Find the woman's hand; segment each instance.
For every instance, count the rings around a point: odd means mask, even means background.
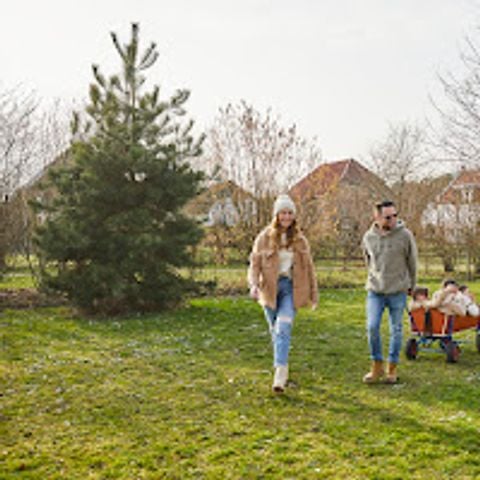
[[[257,286],[253,285],[250,289],[250,297],[255,300],[258,300],[259,296],[259,289]]]
[[[311,307],[311,310],[314,311],[317,309],[318,305],[317,303],[313,303]]]

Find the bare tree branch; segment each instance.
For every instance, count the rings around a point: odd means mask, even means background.
[[[25,219],[29,219],[26,196],[20,193],[22,188],[32,180],[67,147],[68,133],[66,114],[62,119],[60,106],[58,102],[48,110],[40,110],[38,100],[32,92],[26,92],[19,87],[8,90],[0,91],[0,271],[6,267],[6,255],[14,250],[19,251],[23,246],[30,243],[24,238],[28,233],[29,229]]]
[[[463,69],[463,73],[455,75],[450,72],[438,76],[443,92],[445,102],[431,98],[431,102],[439,117],[439,124],[434,129],[434,142],[436,147],[442,154],[441,156],[451,162],[473,168],[480,168],[480,52],[476,39],[466,36],[464,49],[460,54],[460,59]]]

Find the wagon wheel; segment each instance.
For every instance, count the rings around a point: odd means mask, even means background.
[[[448,363],[454,363],[458,362],[458,360],[460,353],[460,349],[458,345],[455,341],[451,341],[446,344],[445,349],[447,357],[446,359]]]
[[[417,356],[418,352],[418,344],[415,338],[411,338],[407,341],[406,345],[405,352],[407,359],[411,360],[415,360]]]

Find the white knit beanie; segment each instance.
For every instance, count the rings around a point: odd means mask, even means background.
[[[277,198],[274,203],[273,212],[273,216],[276,217],[280,211],[285,209],[293,212],[293,214],[296,214],[296,209],[295,205],[293,201],[289,196],[285,194],[280,194]]]

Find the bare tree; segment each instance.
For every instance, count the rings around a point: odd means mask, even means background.
[[[432,163],[427,147],[425,131],[416,124],[401,123],[389,125],[386,137],[372,146],[367,163],[376,174],[384,180],[393,191],[398,208],[403,212],[407,211],[407,206],[410,199],[406,187],[409,182],[418,181],[427,174]]]
[[[25,189],[42,171],[66,146],[66,120],[60,116],[61,109],[58,103],[47,110],[41,110],[37,99],[33,93],[24,91],[19,88],[14,88],[0,93],[0,270],[5,270],[7,253],[26,245],[26,235],[29,229],[29,214]]]
[[[228,104],[225,108],[221,108],[210,132],[210,164],[218,167],[223,177],[234,182],[254,195],[259,197],[273,195],[287,190],[298,180],[321,162],[321,152],[316,143],[316,139],[310,142],[298,135],[296,124],[287,127],[283,126],[279,117],[274,115],[270,108],[263,114],[242,100],[238,105]]]
[[[220,110],[208,134],[202,168],[219,181],[231,181],[252,195],[256,202],[249,212],[243,212],[245,205],[238,205],[241,220],[236,226],[238,244],[247,247],[260,228],[271,219],[271,209],[274,197],[279,193],[286,192],[293,184],[323,161],[321,153],[315,139],[308,141],[299,135],[296,125],[283,126],[279,117],[274,115],[269,108],[264,114],[242,100],[238,105],[230,104]]]
[[[240,202],[234,202],[239,214],[239,220],[234,227],[230,227],[229,243],[241,249],[248,249],[254,236],[271,218],[271,210],[274,197],[281,192],[286,192],[289,187],[321,162],[321,153],[316,144],[316,140],[308,141],[299,136],[295,124],[288,127],[283,126],[279,117],[273,115],[270,108],[263,114],[242,100],[238,105],[230,104],[220,110],[209,133],[204,164],[204,168],[220,180],[230,180],[254,197],[254,203],[239,195]]]
[[[33,119],[37,103],[32,93],[24,93],[17,88],[0,92],[0,234],[0,271],[6,269],[6,257],[18,228],[18,215],[17,206],[12,203],[12,197],[15,192],[28,176],[33,155],[34,143],[32,141]]]
[[[24,93],[17,88],[0,93],[0,156],[1,160],[0,179],[0,191],[2,195],[2,201],[6,202],[19,185],[27,178],[32,167],[32,161],[35,143],[31,142],[34,127],[34,114],[37,108],[37,102],[32,93]]]
[[[439,81],[444,95],[443,99],[431,99],[432,103],[439,115],[439,123],[432,123],[433,134],[433,140],[441,155],[442,160],[475,168],[480,167],[480,49],[476,38],[466,37],[463,49],[460,53],[460,60],[463,67],[460,74],[455,74],[451,72],[439,76]]]
[[[480,168],[480,61],[479,26],[473,35],[465,37],[463,45],[459,54],[460,68],[438,76],[443,95],[430,99],[436,111],[439,117],[431,119],[432,142],[438,153],[438,159],[460,171],[464,168],[474,176]],[[475,264],[476,274],[480,268],[480,241],[478,235],[480,223],[478,190],[475,186],[475,181],[471,180],[473,197],[463,196],[466,191],[458,188],[450,206],[455,224],[455,235],[447,234],[443,250],[446,267],[453,268],[452,251],[462,252],[466,255],[467,271],[469,278],[473,275],[472,268]]]

